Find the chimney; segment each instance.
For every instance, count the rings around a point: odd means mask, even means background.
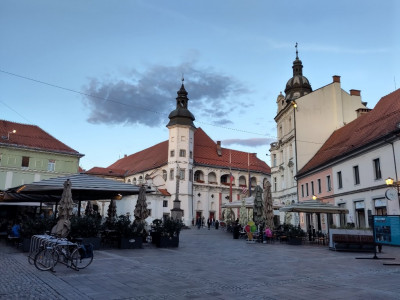
[[[359,90],[351,89],[350,91],[350,95],[353,96],[361,96],[360,92],[361,94],[361,91]]]
[[[124,154],[124,158],[128,157],[127,156],[127,154]]]
[[[221,141],[217,141],[217,152],[218,156],[222,156]]]
[[[357,118],[364,114],[365,114],[372,110],[373,109],[365,108],[360,108],[356,110],[357,114]]]
[[[340,83],[340,76],[336,75],[334,75],[333,78],[333,83]]]

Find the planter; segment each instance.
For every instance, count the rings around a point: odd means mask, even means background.
[[[288,244],[291,245],[301,245],[302,243],[302,238],[300,237],[290,237],[288,240]]]
[[[101,238],[99,237],[85,237],[87,238],[82,238],[82,244],[92,244],[93,246],[93,250],[99,250],[101,245]]]
[[[22,251],[24,252],[28,252],[30,251],[31,239],[32,238],[23,238],[22,241]]]
[[[119,243],[119,245],[118,245],[120,249],[137,249],[142,248],[142,245],[143,241],[142,237],[134,237],[132,238],[120,238]]]
[[[179,236],[169,237],[165,236],[161,236],[158,242],[157,244],[156,242],[157,247],[162,248],[167,248],[178,247],[179,245]]]

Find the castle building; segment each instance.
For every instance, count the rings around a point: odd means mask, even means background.
[[[183,82],[176,98],[176,107],[169,115],[169,122],[166,126],[169,130],[169,136],[167,140],[141,151],[122,158],[106,168],[95,167],[86,172],[98,176],[108,177],[137,185],[145,184],[156,191],[146,196],[151,215],[148,221],[158,218],[164,218],[171,215],[171,211],[174,207],[174,200],[179,200],[182,213],[182,219],[186,225],[190,225],[198,218],[223,219],[221,206],[225,203],[237,200],[247,196],[250,190],[258,185],[263,187],[266,182],[270,180],[270,167],[253,153],[239,151],[222,147],[220,140],[215,142],[200,128],[196,128],[194,124],[195,118],[188,108],[189,98]],[[117,210],[119,214],[128,212],[132,214],[136,201],[136,196],[129,196],[117,202]],[[237,218],[239,212],[235,212]]]
[[[341,88],[340,76],[333,76],[333,82],[316,90],[312,90],[310,82],[303,74],[303,64],[299,58],[296,44],[296,57],[293,63],[293,76],[287,82],[284,96],[281,92],[276,101],[277,107],[277,114],[274,118],[277,126],[277,141],[270,145],[271,163],[272,197],[276,206],[298,202],[296,174],[316,153],[334,131],[357,118],[357,116],[367,111],[366,103],[361,102],[360,90],[350,90],[349,94]],[[292,223],[298,224],[300,220],[291,220]]]

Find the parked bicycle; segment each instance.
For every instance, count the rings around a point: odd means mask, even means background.
[[[53,270],[57,263],[61,263],[75,270],[83,269],[90,265],[93,260],[93,244],[83,245],[79,241],[75,242],[71,242],[66,239],[57,239],[53,245],[41,246],[39,250],[34,259],[34,263],[37,269],[44,271]]]

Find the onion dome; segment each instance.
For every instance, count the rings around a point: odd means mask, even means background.
[[[189,125],[193,127],[195,127],[193,123],[195,119],[195,118],[192,113],[188,110],[188,100],[189,100],[187,96],[188,95],[187,90],[186,92],[183,82],[183,78],[182,80],[182,84],[180,90],[177,92],[178,96],[176,99],[176,109],[172,111],[169,115],[169,120],[170,118],[169,124],[168,122],[167,127],[175,125]]]
[[[293,64],[293,77],[289,79],[286,85],[285,92],[286,96],[285,98],[287,102],[289,102],[303,96],[312,92],[311,86],[307,78],[304,76],[302,71],[303,67],[302,62],[298,57],[297,42],[296,45],[296,58]]]

